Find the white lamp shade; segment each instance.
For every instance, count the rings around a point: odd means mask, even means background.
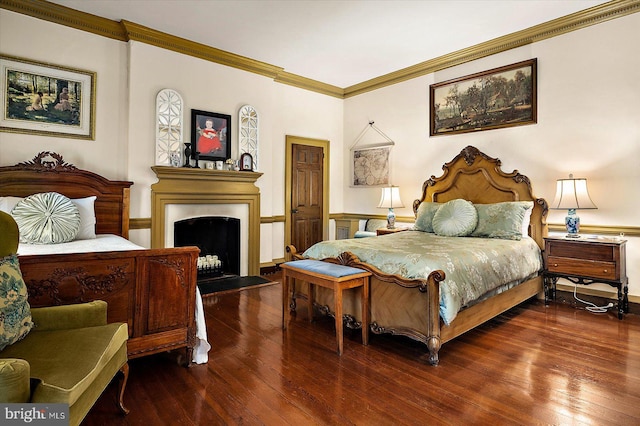
[[[378,207],[381,208],[393,208],[397,207],[401,208],[404,207],[400,197],[399,190],[398,186],[391,186],[387,187],[383,187],[380,201]]]
[[[585,178],[574,178],[571,174],[569,179],[561,179],[557,180],[557,188],[555,198],[550,207],[553,209],[595,209],[597,208],[591,199],[588,192],[587,181]]]

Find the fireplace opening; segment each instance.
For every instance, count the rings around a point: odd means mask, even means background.
[[[208,216],[181,220],[174,223],[174,247],[197,246],[200,250],[198,261],[198,282],[232,276],[239,276],[240,272],[240,219],[228,217]]]

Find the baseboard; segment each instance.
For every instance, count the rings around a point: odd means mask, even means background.
[[[274,264],[276,265],[265,266],[260,268],[260,275],[269,275],[274,274],[280,271],[279,264]]]

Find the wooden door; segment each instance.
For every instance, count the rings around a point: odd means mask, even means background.
[[[300,253],[317,242],[322,241],[323,235],[323,148],[317,146],[292,144],[292,174],[291,209],[291,242]]]

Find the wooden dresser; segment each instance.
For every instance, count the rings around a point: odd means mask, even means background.
[[[555,288],[558,278],[564,278],[576,284],[588,285],[594,283],[604,283],[617,288],[618,292],[618,317],[622,320],[624,312],[628,312],[628,279],[626,273],[626,240],[616,238],[596,237],[567,238],[563,237],[545,237],[544,264],[545,287],[551,292],[551,297],[555,299]]]

